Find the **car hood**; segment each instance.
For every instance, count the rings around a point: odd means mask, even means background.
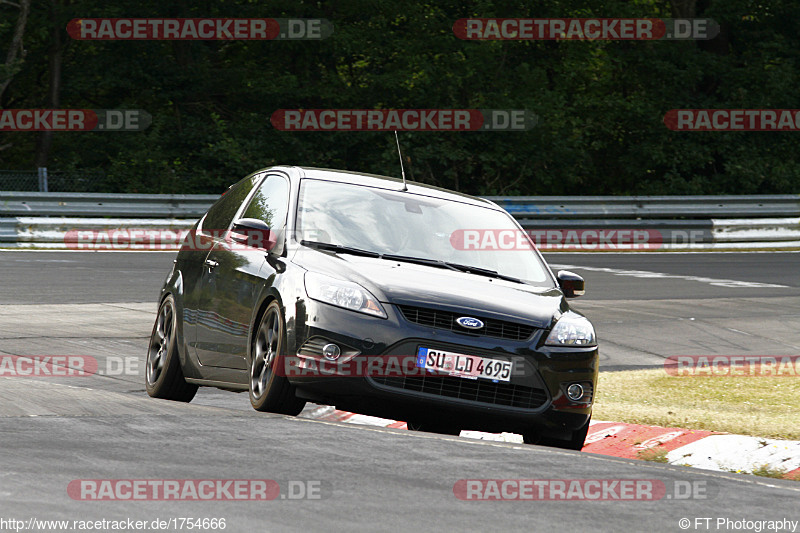
[[[540,328],[549,327],[553,320],[569,309],[561,291],[555,288],[538,287],[430,266],[345,254],[337,254],[305,248],[294,257],[294,262],[308,270],[359,283],[370,291],[383,303],[429,306],[450,310],[454,312],[521,322]]]

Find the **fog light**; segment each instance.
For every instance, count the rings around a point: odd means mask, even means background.
[[[584,393],[584,389],[582,385],[577,383],[572,383],[567,389],[567,395],[570,400],[574,401],[578,401],[583,397]]]
[[[333,361],[337,360],[341,354],[341,350],[339,346],[333,343],[329,343],[324,346],[322,350],[323,356],[327,359]]]

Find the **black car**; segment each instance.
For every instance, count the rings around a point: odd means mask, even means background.
[[[565,271],[554,275],[517,222],[495,203],[436,187],[379,176],[325,169],[274,166],[254,173],[232,186],[205,214],[186,237],[161,291],[158,313],[147,355],[146,385],[149,396],[189,402],[201,385],[248,393],[256,410],[297,415],[308,401],[376,416],[407,421],[410,429],[456,434],[462,429],[521,433],[525,441],[580,450],[587,432],[598,371],[598,351],[592,323],[569,307],[566,299],[583,294],[583,278]]]

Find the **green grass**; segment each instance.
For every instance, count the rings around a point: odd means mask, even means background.
[[[593,415],[594,419],[724,432],[761,437],[800,440],[800,380],[796,377],[677,377],[667,375],[663,369],[600,373]]]

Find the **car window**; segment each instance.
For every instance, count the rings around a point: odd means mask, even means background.
[[[301,185],[298,207],[298,229],[303,238],[370,251],[381,254],[394,254],[454,263],[490,270],[542,286],[552,287],[552,281],[543,262],[531,247],[522,246],[512,249],[484,246],[465,246],[459,243],[458,236],[466,231],[487,233],[491,236],[503,233],[517,238],[522,234],[511,216],[497,209],[402,192],[351,184],[304,179]]]
[[[247,208],[242,216],[244,218],[253,218],[261,220],[265,222],[274,230],[281,230],[285,224],[288,210],[289,192],[289,188],[287,180],[281,176],[273,175],[267,177],[253,196]]]
[[[203,221],[202,226],[203,231],[207,233],[215,231],[223,231],[228,229],[232,222],[233,218],[243,202],[256,184],[261,175],[254,175],[242,180],[226,192],[209,210]]]

